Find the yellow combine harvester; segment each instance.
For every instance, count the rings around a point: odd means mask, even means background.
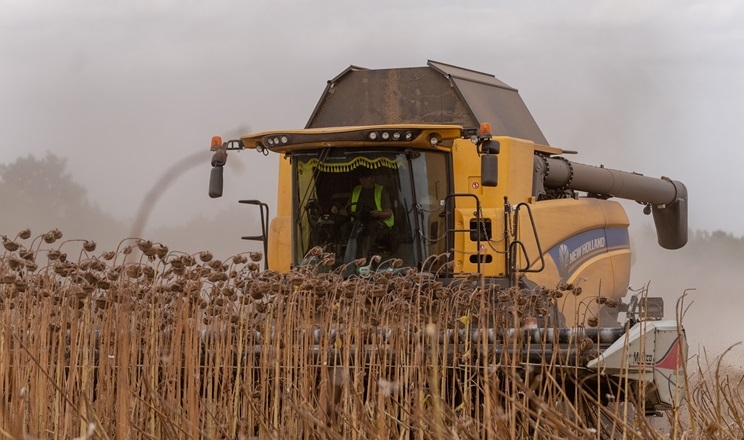
[[[687,242],[687,190],[681,182],[576,163],[566,158],[571,152],[549,145],[516,90],[488,74],[430,61],[427,67],[374,70],[350,67],[329,82],[305,129],[263,132],[224,142],[214,138],[210,197],[222,195],[222,174],[229,150],[254,149],[263,154],[279,154],[277,215],[269,221],[268,205],[260,201],[242,201],[261,206],[262,235],[244,238],[263,240],[269,269],[285,272],[312,262],[311,250],[320,248],[335,259],[323,268],[362,277],[385,271],[403,276],[412,267],[448,284],[471,281],[475,275],[486,291],[501,292],[517,289],[562,289],[573,293],[555,298],[554,308],[519,320],[535,341],[551,340],[557,349],[583,334],[598,342],[598,355],[578,367],[599,374],[627,378],[634,387],[643,388],[646,413],[671,408],[677,404],[676,379],[684,362],[687,344],[683,332],[675,320],[663,320],[663,301],[653,298],[634,298],[623,304],[629,285],[631,255],[627,214],[612,197],[634,200],[644,205],[644,211],[653,215],[660,245],[668,250],[682,248]],[[360,202],[360,177],[371,175],[378,190],[364,202]],[[525,355],[525,362],[533,361],[534,353]],[[496,341],[499,335],[489,335],[489,341]]]

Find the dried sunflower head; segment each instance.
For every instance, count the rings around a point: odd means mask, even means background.
[[[265,283],[253,283],[250,287],[249,293],[251,297],[257,300],[261,299],[263,298],[265,293],[269,290],[265,285]]]
[[[240,254],[242,255],[236,255],[232,257],[232,261],[236,264],[242,264],[247,262],[248,260],[248,258],[244,255]]]
[[[158,258],[162,259],[166,257],[169,251],[169,249],[166,245],[159,244],[156,249],[156,254]]]
[[[227,274],[223,272],[213,272],[207,276],[207,278],[210,282],[214,282],[225,281],[229,278]]]
[[[133,278],[137,278],[141,275],[141,271],[139,266],[137,265],[132,265],[127,268],[126,273],[129,277]]]
[[[142,267],[142,273],[148,278],[153,278],[155,275],[155,270],[150,266],[146,266]]]
[[[11,270],[16,270],[23,266],[23,260],[18,259],[14,257],[12,257],[7,260],[7,263]]]
[[[64,262],[59,263],[61,264],[55,264],[54,268],[54,272],[63,277],[66,277],[73,273],[75,269],[74,265]]]
[[[172,257],[166,262],[171,265],[172,268],[181,268],[185,267],[183,257]]]
[[[593,348],[594,346],[594,341],[590,338],[583,338],[580,343],[579,346],[580,351],[583,352],[587,351]]]
[[[24,229],[18,233],[18,237],[22,239],[28,239],[31,235],[31,230],[27,228],[25,229]]]
[[[152,249],[153,245],[152,241],[148,240],[138,240],[136,244],[136,245],[143,253],[147,251],[148,250]]]
[[[207,262],[207,266],[208,266],[215,270],[221,270],[222,268],[222,264],[221,260],[218,259]]]
[[[211,252],[207,251],[203,251],[199,253],[199,257],[202,262],[208,262],[213,259],[213,255]]]
[[[95,251],[96,247],[96,243],[94,241],[90,241],[86,240],[83,244],[83,249],[88,252],[92,252]]]
[[[257,262],[261,260],[263,258],[263,254],[260,252],[249,252],[250,258],[253,262]]]
[[[19,249],[20,245],[19,244],[5,238],[4,239],[4,244],[5,249],[11,252],[13,252]]]

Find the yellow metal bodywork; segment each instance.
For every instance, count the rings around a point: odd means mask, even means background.
[[[480,200],[482,217],[491,221],[493,238],[483,246],[480,252],[491,256],[491,262],[480,265],[480,270],[486,277],[505,276],[506,264],[503,232],[504,228],[504,197],[508,197],[509,203],[513,204],[530,201],[532,193],[532,173],[534,150],[534,143],[505,137],[493,138],[501,143],[498,166],[498,187],[484,187],[480,181],[481,165],[479,156],[471,141],[463,139],[455,141],[452,150],[452,157],[454,184],[454,193],[474,195]],[[455,234],[454,263],[456,272],[472,273],[478,271],[477,242],[470,240],[468,232]],[[475,219],[476,199],[472,197],[462,196],[457,197],[455,215],[455,230],[469,229]]]
[[[263,147],[267,148],[273,152],[280,153],[328,147],[359,147],[370,146],[390,148],[435,148],[451,144],[452,140],[460,137],[462,127],[453,125],[411,124],[393,124],[382,126],[367,126],[275,131],[262,132],[241,137],[244,147],[248,149]],[[407,130],[420,130],[419,135],[410,140],[401,139],[395,140],[391,139],[387,141],[373,140],[360,136],[354,139],[354,135],[362,135],[370,131],[385,132],[391,133],[396,131],[403,133]],[[435,145],[430,142],[431,137],[436,137],[438,141]],[[288,139],[288,143],[282,143],[283,136]],[[275,139],[280,141],[274,144],[268,142]]]
[[[479,272],[486,277],[505,277],[508,273],[506,253],[509,233],[513,232],[513,220],[505,227],[504,203],[506,199],[511,208],[524,203],[519,209],[516,238],[522,243],[516,266],[540,271],[523,273],[526,278],[540,286],[551,288],[570,283],[582,288],[581,293],[564,295],[559,304],[569,325],[580,323],[597,314],[597,295],[618,299],[626,295],[629,280],[630,252],[627,240],[628,219],[621,205],[615,202],[592,198],[571,198],[537,201],[533,195],[533,171],[535,154],[555,155],[563,153],[561,149],[534,144],[529,141],[507,137],[494,137],[501,144],[498,159],[498,186],[486,187],[481,184],[481,163],[479,154],[471,141],[460,137],[461,126],[415,126],[423,130],[419,137],[410,142],[376,142],[339,140],[338,133],[349,134],[372,130],[389,130],[404,129],[412,126],[391,126],[263,132],[241,138],[246,148],[267,148],[280,154],[298,150],[327,147],[382,146],[397,149],[404,148],[433,149],[448,152],[451,156],[453,186],[451,190],[455,194],[454,231],[452,255],[455,275]],[[273,270],[286,271],[290,269],[292,258],[292,180],[289,160],[282,158],[279,167],[277,214],[270,224],[268,263]],[[481,243],[480,248],[469,232],[476,219],[476,197],[480,204],[481,218],[490,222],[491,239]],[[284,135],[302,135],[302,143],[268,147],[265,140]],[[566,262],[581,254],[568,273]],[[430,138],[436,132],[439,143],[431,145]],[[610,236],[619,237],[616,245],[610,246]],[[531,210],[535,226],[533,230],[527,207]],[[585,235],[589,244],[579,243]]]
[[[504,277],[507,273],[506,247],[507,239],[504,233],[504,197],[512,208],[523,202],[531,209],[535,224],[534,231],[526,207],[520,207],[518,219],[518,238],[525,247],[518,254],[517,268],[543,269],[524,275],[534,283],[549,288],[570,284],[581,287],[581,295],[565,295],[558,303],[566,318],[567,326],[582,322],[598,313],[597,295],[618,299],[626,296],[630,274],[630,249],[627,243],[613,248],[604,247],[594,255],[581,260],[567,277],[562,274],[549,251],[584,233],[602,237],[607,229],[616,234],[626,233],[629,223],[626,213],[619,203],[595,198],[563,199],[536,201],[533,195],[533,159],[536,152],[552,154],[561,150],[514,138],[496,137],[500,144],[498,168],[498,186],[486,188],[480,184],[480,160],[470,141],[456,140],[452,150],[455,193],[477,195],[481,205],[481,216],[491,222],[492,238],[479,249],[468,233],[457,233],[454,238],[455,246],[453,250],[455,272],[472,273],[477,271],[480,258],[480,272],[487,277]],[[475,198],[458,196],[454,229],[468,229],[475,221]],[[538,238],[542,255],[538,250]]]
[[[527,274],[529,279],[539,285],[554,289],[562,285],[572,285],[581,289],[581,295],[567,294],[559,301],[559,306],[566,319],[566,324],[570,326],[597,315],[598,304],[596,300],[600,296],[616,299],[624,297],[628,291],[630,272],[630,249],[627,237],[628,218],[621,205],[615,202],[591,198],[548,200],[538,202],[533,205],[533,212],[544,259],[544,267],[541,271]],[[578,258],[574,268],[564,276],[561,272],[560,263],[552,256],[558,252],[549,252],[581,234],[593,234],[606,240],[604,247],[598,250],[589,250],[583,258]],[[519,264],[524,266],[526,262],[524,255],[535,256],[539,255],[528,218],[520,216],[520,238],[525,245],[525,252],[521,256]],[[609,233],[625,234],[626,240],[613,245],[605,236]],[[542,264],[531,257],[532,269]]]
[[[288,158],[281,158],[279,162],[278,179],[277,212],[276,216],[271,221],[269,231],[268,262],[270,268],[283,272],[289,271],[291,267],[291,259],[292,241],[291,236],[293,229],[291,213],[292,202],[291,167]]]

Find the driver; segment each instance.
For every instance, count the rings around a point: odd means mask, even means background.
[[[394,218],[389,195],[383,186],[375,183],[372,170],[366,167],[358,168],[359,185],[355,186],[347,205],[348,209],[344,207],[340,208],[334,205],[331,209],[332,213],[344,216],[357,215],[359,221],[363,223],[363,233],[358,237],[359,249],[358,257],[366,257],[370,247],[381,234],[394,226]],[[342,229],[342,236],[348,237],[350,232]],[[346,229],[351,228],[348,223],[343,227]]]

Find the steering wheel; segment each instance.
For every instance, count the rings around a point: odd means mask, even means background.
[[[350,217],[357,218],[364,221],[372,219],[372,213],[375,209],[366,204],[358,202],[347,204],[345,208]],[[356,208],[354,213],[352,208]]]

